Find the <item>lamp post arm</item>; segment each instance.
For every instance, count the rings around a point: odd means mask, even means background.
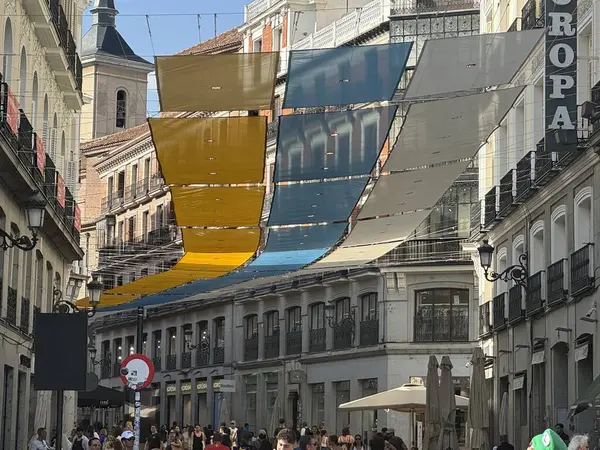
[[[32,233],[32,239],[25,235],[18,237],[14,237],[5,231],[0,228],[0,247],[4,251],[8,250],[8,248],[16,247],[24,251],[29,251],[36,247],[38,240],[36,233]]]
[[[526,293],[528,291],[527,282],[529,276],[527,266],[527,255],[522,253],[519,257],[519,263],[508,267],[500,273],[495,272],[488,269],[484,270],[485,279],[491,282],[495,282],[499,280],[507,282],[509,281],[513,281],[525,289]]]

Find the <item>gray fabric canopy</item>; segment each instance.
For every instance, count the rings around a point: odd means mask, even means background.
[[[485,361],[485,357],[481,348],[477,347],[473,350],[472,361],[471,390],[469,399],[468,419],[470,439],[469,440],[469,448],[472,450],[489,450],[489,419],[488,404],[489,396],[485,382],[485,371],[484,367]]]
[[[448,356],[443,356],[440,366],[441,370],[439,394],[441,426],[440,435],[438,441],[438,450],[444,450],[449,449],[458,450],[458,441],[455,424],[456,414],[456,405],[452,372],[452,364]]]
[[[423,442],[423,450],[437,450],[440,431],[439,384],[438,367],[438,362],[436,356],[432,355],[429,358],[426,385],[425,427],[425,436]]]

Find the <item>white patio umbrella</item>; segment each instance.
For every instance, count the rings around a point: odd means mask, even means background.
[[[438,367],[439,367],[437,359],[433,354],[429,357],[426,387],[427,385],[426,395],[425,418],[425,434],[423,442],[423,450],[437,450],[438,446],[438,441],[440,433],[439,384]]]
[[[267,430],[270,435],[273,435],[275,431],[279,426],[279,421],[282,417],[280,401],[278,395],[274,400],[273,404],[272,411],[269,422],[269,429]]]
[[[385,409],[389,409],[397,412],[410,413],[422,413],[425,411],[426,397],[426,387],[422,385],[410,384],[404,384],[402,386],[345,403],[341,405],[337,408],[348,411],[355,411]],[[455,396],[455,402],[458,409],[467,409],[469,400],[468,398],[460,396]]]
[[[500,409],[499,412],[499,436],[508,436],[508,393],[504,392],[502,396]]]
[[[449,448],[454,450],[458,450],[458,440],[455,427],[456,411],[456,404],[454,390],[454,385],[452,375],[452,364],[448,356],[443,356],[440,366],[441,370],[440,381],[440,389],[439,394],[440,408],[441,428],[438,443],[438,450],[445,450]]]
[[[470,387],[471,388],[468,415],[469,431],[470,436],[469,444],[470,450],[489,450],[489,438],[488,434],[489,426],[489,417],[488,404],[489,396],[485,382],[485,368],[484,370],[485,357],[481,348],[477,347],[473,349],[472,362],[472,371]]]
[[[223,422],[227,424],[229,423],[229,418],[230,414],[229,410],[228,403],[224,395],[221,401],[219,419],[219,423],[223,423]]]

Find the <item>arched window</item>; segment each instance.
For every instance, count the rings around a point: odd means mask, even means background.
[[[258,358],[258,349],[259,345],[258,334],[258,316],[255,314],[249,314],[244,319],[244,361],[255,360]]]
[[[294,307],[290,307],[286,312],[286,333],[301,331],[302,327],[301,310],[301,306],[296,306]]]
[[[13,48],[13,39],[12,26],[10,18],[7,18],[5,23],[4,36],[3,54],[2,67],[2,71],[3,81],[10,85],[12,80],[12,59],[14,51]]]
[[[47,153],[50,150],[49,145],[49,107],[48,98],[47,94],[44,95],[43,112],[42,135],[44,146]]]
[[[436,288],[416,291],[416,304],[414,330],[414,337],[416,342],[446,342],[469,341],[469,290],[463,289]]]
[[[265,314],[265,336],[273,336],[279,333],[279,312],[275,310],[276,311],[270,311]]]
[[[50,151],[49,153],[52,160],[56,163],[57,161],[58,139],[58,130],[57,132],[58,124],[57,115],[58,114],[54,113],[51,131],[50,136]]]
[[[575,250],[579,249],[592,242],[592,192],[590,187],[586,187],[579,191],[575,198],[574,224],[575,226]]]
[[[35,132],[38,132],[37,127],[37,117],[38,113],[37,109],[38,101],[39,90],[38,81],[38,77],[37,72],[34,72],[33,76],[32,91],[31,104],[30,121]]]
[[[127,93],[123,90],[118,90],[116,96],[116,128],[126,128],[127,104]]]
[[[350,317],[350,297],[346,297],[335,300],[335,320],[339,323],[346,319]]]
[[[502,273],[506,269],[508,265],[507,260],[507,251],[506,247],[502,247],[504,248],[499,249],[497,253],[496,260],[496,267],[495,271],[498,273]],[[497,282],[499,283],[494,283],[497,296],[507,291],[507,283],[501,282]]]
[[[553,263],[567,258],[567,254],[568,250],[567,243],[566,216],[566,209],[565,205],[560,205],[552,212],[551,219],[550,239],[551,249],[551,263]]]
[[[20,59],[19,76],[19,104],[22,110],[26,110],[26,102],[27,80],[27,56],[25,47],[23,47],[21,51]]]
[[[61,134],[61,135],[60,156],[64,158],[65,158],[66,154],[66,142],[65,131],[63,130]]]
[[[318,352],[325,351],[326,347],[325,309],[325,304],[321,302],[310,305],[310,320],[309,343],[309,352]]]
[[[279,311],[274,310],[266,313],[264,317],[264,358],[274,358],[279,356],[280,350],[280,336],[279,315]]]
[[[530,249],[528,257],[529,271],[530,275],[535,274],[545,268],[544,225],[544,221],[540,220],[532,225],[530,232]]]
[[[378,306],[378,294],[375,292],[369,293],[361,295],[361,310],[360,333],[360,345],[374,345],[378,343],[379,339],[379,329]]]

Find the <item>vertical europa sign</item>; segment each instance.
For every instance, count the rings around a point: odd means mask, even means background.
[[[546,53],[545,76],[545,146],[547,152],[557,152],[576,151],[577,147],[577,6],[577,0],[546,0],[545,7],[546,34],[545,49]],[[565,130],[561,143],[557,142],[555,131],[561,129]]]

